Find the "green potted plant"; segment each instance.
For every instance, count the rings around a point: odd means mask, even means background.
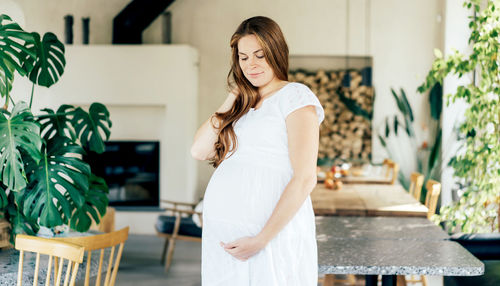
[[[98,224],[100,216],[104,216],[108,202],[107,195],[108,189],[104,180],[92,174],[89,164],[84,161],[84,156],[88,150],[100,153],[104,151],[104,141],[109,138],[111,123],[107,108],[99,103],[93,103],[87,112],[81,108],[63,104],[57,111],[45,108],[36,116],[31,109],[35,85],[49,87],[56,83],[63,74],[65,65],[65,47],[53,33],[47,33],[41,38],[37,32],[27,33],[7,15],[0,15],[0,97],[5,100],[0,112],[0,211],[11,224],[11,241],[17,233],[36,234],[41,226],[50,228],[65,224],[80,232],[88,231],[93,218]],[[10,94],[16,71],[21,76],[27,77],[33,84],[29,102],[15,101]]]
[[[499,231],[498,215],[500,195],[500,101],[500,71],[499,67],[500,57],[499,53],[500,33],[500,8],[497,1],[487,1],[487,6],[481,9],[480,0],[470,0],[464,2],[464,7],[475,10],[476,16],[472,17],[469,26],[471,30],[469,41],[472,46],[472,53],[467,56],[457,52],[445,58],[439,50],[435,50],[436,57],[424,83],[418,89],[421,93],[438,83],[442,83],[444,78],[448,75],[456,75],[460,78],[472,72],[476,72],[478,81],[470,84],[459,86],[454,94],[446,95],[448,104],[458,99],[462,100],[468,104],[464,116],[464,120],[460,128],[460,132],[465,139],[462,151],[451,160],[451,165],[454,169],[454,175],[459,179],[463,186],[459,200],[440,209],[440,214],[435,217],[437,222],[444,222],[449,232],[479,233]]]
[[[405,91],[401,87],[399,95],[392,87],[391,91],[400,113],[385,118],[385,123],[378,131],[378,138],[388,154],[390,158],[396,161],[412,156],[416,163],[416,167],[415,171],[424,175],[426,181],[429,179],[439,179],[441,172],[440,164],[441,144],[441,124],[442,98],[442,86],[438,83],[433,86],[429,92],[428,97],[430,108],[428,123],[425,123],[424,138],[428,136],[430,140],[423,140],[417,137],[415,130],[414,112],[407,98]],[[410,185],[410,178],[400,170],[398,178],[403,187],[408,190]],[[421,198],[423,203],[425,201],[426,189],[422,187],[422,193]],[[400,142],[407,142],[410,144],[404,143]]]

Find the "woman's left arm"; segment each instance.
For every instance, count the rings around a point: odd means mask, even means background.
[[[230,243],[225,244],[221,241],[221,245],[229,253],[238,259],[244,261],[258,252],[268,244],[287,224],[295,215],[314,188],[317,182],[316,171],[319,136],[318,118],[314,106],[305,106],[293,112],[287,117],[286,122],[288,137],[289,154],[293,170],[293,176],[281,196],[271,216],[264,227],[258,235],[254,237],[245,237]]]

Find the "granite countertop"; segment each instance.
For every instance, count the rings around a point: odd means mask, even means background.
[[[484,264],[457,243],[445,240],[435,241],[402,240],[336,239],[332,240],[326,239],[318,239],[318,249],[319,273],[326,274],[401,275],[417,274],[422,275],[457,276],[477,276],[484,274]]]
[[[0,285],[10,286],[17,284],[18,262],[19,258],[19,251],[12,249],[0,250]],[[25,285],[33,285],[34,271],[36,260],[36,253],[25,252],[24,257],[23,279],[22,284]],[[48,257],[47,255],[40,255],[40,263],[38,279],[39,283],[45,283],[46,271],[47,271]],[[97,276],[97,271],[99,263],[100,251],[92,251],[90,276]],[[82,263],[80,264],[77,276],[77,281],[84,281],[85,277],[85,272],[84,270],[87,264],[87,252],[86,252]],[[105,273],[107,268],[110,253],[110,249],[106,249],[104,253],[102,272]],[[66,262],[63,271],[63,275],[61,279],[64,280],[64,275],[66,267]],[[53,277],[52,275],[51,281],[53,281]]]
[[[421,275],[456,276],[475,276],[484,274],[484,264],[475,257],[459,244],[448,240],[448,235],[440,228],[425,218],[405,217],[318,217],[316,219],[316,227],[318,250],[319,273],[326,274],[402,275],[414,274]]]
[[[318,239],[379,239],[402,240],[444,240],[449,239],[447,233],[426,218],[412,217],[380,217],[338,216],[316,216],[316,230]]]

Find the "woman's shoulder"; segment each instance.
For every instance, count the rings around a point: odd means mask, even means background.
[[[302,83],[298,82],[290,82],[287,84],[291,89],[292,90],[296,92],[310,92],[312,93],[311,89],[306,85]]]
[[[315,95],[307,85],[301,83],[295,82],[291,82],[285,87],[286,89],[282,94],[280,98],[280,108],[285,118],[292,112],[302,107],[310,105],[315,106],[317,111],[320,123],[324,117],[324,112],[320,102],[316,95]]]
[[[285,87],[281,97],[282,97],[282,100],[288,101],[292,101],[304,98],[316,97],[316,96],[310,88],[306,85],[302,83],[296,82],[289,82]]]

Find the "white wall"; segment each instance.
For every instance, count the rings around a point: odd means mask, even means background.
[[[443,12],[442,1],[415,1],[375,0],[372,4],[372,30],[371,37],[373,45],[372,51],[374,63],[373,74],[373,81],[375,86],[376,98],[374,106],[373,133],[372,140],[373,162],[381,162],[385,156],[382,148],[377,138],[377,134],[384,125],[385,116],[397,113],[398,109],[390,91],[392,87],[399,93],[400,88],[404,89],[408,97],[409,102],[413,109],[415,117],[415,132],[419,140],[424,139],[422,125],[428,123],[429,113],[429,106],[427,97],[417,93],[417,87],[422,84],[434,58],[433,48],[442,48],[442,16]],[[416,169],[416,157],[412,156],[409,141],[406,145],[398,139],[399,144],[391,146],[393,154],[400,155],[396,160],[401,164],[402,171],[406,173],[408,177],[410,172]]]
[[[131,0],[45,0],[41,1],[37,0],[12,0],[19,3],[23,9],[26,21],[26,29],[30,31],[36,31],[40,33],[51,32],[55,33],[64,42],[64,16],[70,14],[74,17],[73,33],[74,44],[82,44],[82,17],[90,17],[89,30],[89,40],[90,44],[111,44],[112,38],[112,23],[113,19]]]

